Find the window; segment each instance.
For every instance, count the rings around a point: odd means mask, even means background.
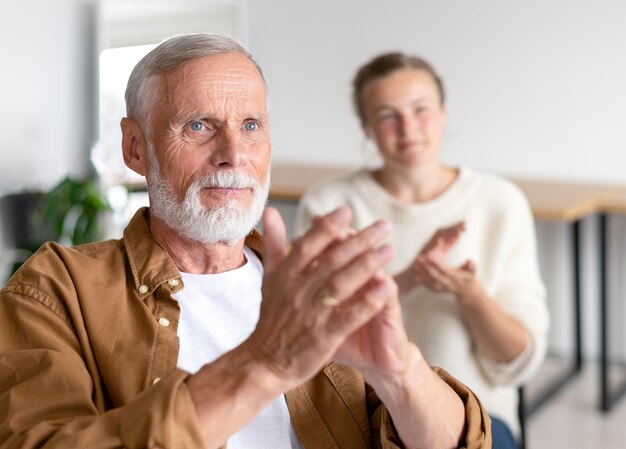
[[[231,36],[246,46],[247,32],[245,0],[197,1],[179,1],[169,0],[155,1],[103,0],[100,5],[98,15],[99,42],[98,93],[99,112],[98,117],[98,138],[92,152],[92,161],[100,177],[115,210],[114,219],[119,226],[124,226],[138,205],[147,203],[146,192],[128,196],[122,186],[143,186],[144,179],[124,165],[121,149],[120,119],[125,115],[124,93],[129,75],[137,62],[161,41],[173,35],[204,32]]]

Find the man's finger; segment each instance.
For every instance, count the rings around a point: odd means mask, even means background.
[[[344,239],[350,232],[349,225],[352,217],[352,213],[348,207],[341,207],[315,221],[307,233],[295,240],[288,257],[289,261],[289,265],[297,271],[302,271],[310,265],[320,254],[326,248],[338,240]]]
[[[370,281],[351,297],[344,302],[339,306],[335,315],[336,319],[330,319],[328,323],[330,332],[339,332],[347,335],[351,334],[371,320],[374,316],[382,310],[393,295],[397,295],[397,287],[392,280],[376,278]]]
[[[381,220],[358,232],[350,231],[349,235],[347,234],[336,240],[329,245],[317,260],[319,267],[317,270],[320,276],[327,277],[356,258],[368,251],[373,250],[391,230],[391,226],[389,222]]]
[[[263,241],[263,259],[265,271],[269,272],[273,271],[275,267],[279,265],[285,257],[286,245],[286,232],[285,225],[279,212],[274,207],[267,207],[264,212],[263,217],[264,238]]]
[[[384,265],[391,261],[394,255],[394,248],[390,245],[383,245],[375,250],[373,249],[363,253],[349,262],[340,269],[332,273],[327,279],[323,279],[323,284],[330,295],[340,299],[347,298],[353,295],[372,279],[378,277],[378,273]]]

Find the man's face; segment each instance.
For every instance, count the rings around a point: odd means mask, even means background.
[[[163,75],[160,80],[159,96],[154,103],[149,122],[151,132],[148,154],[150,161],[147,178],[153,212],[170,226],[190,238],[207,243],[218,241],[232,242],[244,236],[256,222],[266,200],[269,175],[270,146],[266,91],[264,82],[254,64],[241,54],[227,53],[190,61],[174,72]],[[245,228],[220,234],[220,228],[231,226],[242,220],[253,223],[240,224]],[[256,216],[248,218],[249,212]]]

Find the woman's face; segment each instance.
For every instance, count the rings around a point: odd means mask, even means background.
[[[436,161],[441,144],[445,117],[445,111],[441,103],[435,80],[427,72],[417,69],[402,69],[394,72],[387,76],[367,83],[362,91],[363,109],[365,117],[365,132],[374,139],[387,166],[409,167],[422,166]]]

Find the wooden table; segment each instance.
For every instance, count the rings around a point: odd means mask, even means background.
[[[307,189],[323,179],[347,173],[355,169],[348,167],[326,166],[314,165],[288,164],[277,164],[271,166],[271,183],[270,198],[273,199],[289,201],[298,201],[302,195]]]
[[[573,363],[564,373],[553,380],[537,397],[531,404],[522,404],[521,417],[528,416],[537,410],[558,392],[579,373],[582,367],[581,283],[580,228],[583,219],[605,209],[626,213],[626,188],[622,189],[600,184],[568,182],[510,177],[511,181],[518,185],[528,199],[535,220],[546,220],[562,222],[569,226],[571,236],[573,284],[573,312],[574,350]],[[349,172],[351,168],[314,165],[280,164],[272,166],[272,188],[270,192],[270,198],[281,200],[298,201],[300,197],[309,187],[325,178]],[[603,264],[601,291],[606,303],[606,270]],[[600,236],[601,242],[605,242],[606,234],[604,223]],[[606,402],[604,393],[602,403]]]
[[[518,185],[528,199],[534,216],[537,220],[551,220],[572,223],[597,212],[607,197],[614,195],[620,190],[615,187],[599,184],[558,181],[509,177],[511,181]]]
[[[626,188],[621,192],[618,188],[596,184],[585,184],[570,182],[508,177],[519,186],[529,200],[534,217],[540,220],[553,220],[571,223],[579,220],[597,211],[605,198],[620,192],[624,194],[623,201],[624,210],[626,214]],[[298,201],[302,194],[310,187],[323,179],[347,173],[355,169],[350,167],[295,164],[274,164],[272,168],[272,187],[269,196],[274,199]]]

